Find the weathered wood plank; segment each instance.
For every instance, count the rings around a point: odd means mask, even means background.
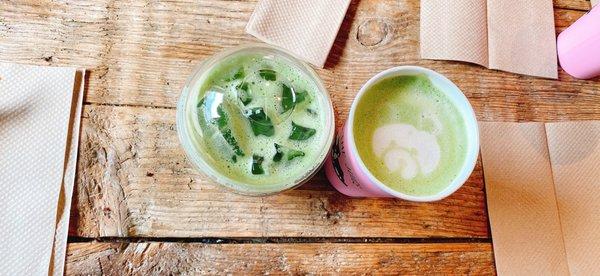
[[[356,274],[419,275],[495,275],[491,245],[479,243],[469,244],[281,244],[216,244],[180,243],[73,243],[68,246],[66,265],[66,275],[130,275],[181,274],[225,274],[232,273],[249,275],[268,274],[319,275],[323,274],[352,275]]]
[[[590,9],[591,7],[591,2],[588,0],[553,0],[554,7],[556,8],[560,8],[578,10],[586,11]]]
[[[0,3],[3,12],[0,27],[0,60],[18,61],[27,63],[82,66],[90,69],[89,87],[86,102],[99,103],[174,107],[181,87],[192,68],[198,61],[224,48],[256,41],[244,32],[244,27],[256,1],[200,1],[184,0],[163,2],[131,1],[126,4],[112,1],[105,3],[98,0],[97,3],[78,2],[28,2],[18,5],[7,1]],[[377,0],[373,1],[355,1],[350,8],[325,69],[319,71],[332,95],[333,102],[340,119],[344,118],[355,93],[366,80],[377,72],[396,65],[415,64],[430,67],[443,73],[458,84],[470,99],[482,120],[537,121],[595,119],[600,118],[600,81],[576,81],[561,71],[559,81],[542,79],[495,71],[473,65],[455,62],[420,60],[419,55],[419,0]],[[555,9],[557,30],[562,30],[585,12],[581,11]],[[555,6],[582,9],[589,3],[582,0],[555,0]]]
[[[266,210],[278,209],[280,201],[292,202],[289,206],[308,211],[297,213],[296,209],[287,209],[289,222],[272,233],[280,235],[325,235],[413,236],[447,235],[454,236],[487,236],[479,169],[468,185],[447,202],[436,205],[413,205],[392,200],[338,200],[341,196],[329,190],[321,175],[305,188],[261,203],[225,193],[197,193],[187,200],[194,203],[186,206],[192,210],[190,227],[172,228],[180,222],[177,216],[166,222],[161,219],[173,215],[181,197],[190,197],[189,192],[172,193],[167,190],[191,182],[190,186],[213,191],[211,186],[204,186],[200,177],[190,169],[178,147],[172,127],[172,110],[154,109],[96,109],[88,106],[89,116],[84,122],[85,143],[80,172],[77,233],[85,236],[110,235],[205,235],[220,233],[217,226],[224,226],[225,232],[234,236],[263,235],[271,234],[271,228],[257,225],[273,223],[281,214]],[[87,102],[105,104],[124,104],[173,107],[186,75],[195,62],[221,49],[255,40],[242,32],[255,1],[191,1],[149,2],[138,0],[124,4],[113,2],[6,1],[1,3],[0,38],[0,59],[38,64],[75,65],[90,68]],[[355,92],[364,81],[377,71],[399,64],[418,64],[431,67],[445,73],[459,85],[471,100],[481,120],[544,120],[597,119],[600,109],[598,82],[574,81],[561,72],[561,81],[546,80],[493,71],[467,64],[438,61],[423,61],[418,58],[418,1],[355,1],[349,12],[328,62],[328,69],[319,71],[331,92],[339,119],[345,117]],[[410,226],[390,231],[383,226],[373,227],[351,216],[340,222],[337,213],[319,209],[322,201],[324,207],[334,201],[333,210],[348,208],[359,210],[372,205],[391,210],[389,214],[380,214],[375,207],[363,214],[365,221],[383,217],[384,224]],[[239,208],[254,210],[249,216],[260,214],[259,218],[228,218],[222,213],[208,220],[201,212],[215,213],[211,204],[224,212],[229,201],[241,204]],[[449,217],[447,222],[437,222],[450,203],[474,206],[464,217]],[[583,12],[568,10],[555,10],[558,30],[574,21]],[[555,1],[558,7],[581,8],[582,1]],[[114,112],[140,122],[124,124],[108,112]],[[251,219],[250,229],[235,228],[236,220]],[[154,120],[155,129],[145,129],[144,120]],[[452,228],[454,220],[467,221],[469,225]],[[307,234],[305,228],[313,223],[320,226]],[[455,206],[445,211],[461,213],[462,209]],[[331,217],[338,226],[330,232]],[[426,218],[422,217],[427,208],[434,209]],[[212,201],[201,201],[201,196]]]
[[[421,204],[391,199],[350,199],[331,189],[322,172],[302,188],[279,195],[261,198],[241,196],[217,188],[192,169],[178,143],[174,125],[175,110],[132,107],[88,106],[84,110],[78,172],[78,181],[72,212],[71,235],[92,236],[211,237],[249,237],[270,236],[293,237],[426,237],[433,236],[456,237],[488,237],[481,170],[479,166],[466,185],[448,199],[433,204]]]

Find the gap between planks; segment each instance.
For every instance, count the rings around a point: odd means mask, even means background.
[[[351,243],[355,244],[359,243],[368,244],[435,244],[458,243],[491,243],[491,238],[448,238],[442,237],[420,238],[389,238],[383,237],[361,238],[360,237],[348,238],[316,237],[253,237],[239,238],[217,237],[187,238],[165,237],[102,237],[96,238],[76,237],[70,236],[67,243],[87,243],[91,242],[112,243],[145,243],[149,242],[168,243],[191,243],[214,244],[292,244],[315,243],[338,243],[342,244]]]
[[[156,105],[136,104],[128,104],[114,103],[84,102],[84,106],[96,106],[117,107],[124,107],[137,108],[158,109],[172,110],[176,110],[178,108],[175,106],[166,106]]]

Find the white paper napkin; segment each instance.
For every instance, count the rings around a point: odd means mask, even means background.
[[[42,275],[52,273],[61,275],[62,271],[54,271],[50,266],[53,250],[59,251],[63,259],[66,242],[66,232],[75,168],[77,140],[69,142],[69,136],[78,137],[79,130],[79,115],[81,108],[83,78],[76,84],[76,68],[45,67],[0,63],[0,238],[0,275]],[[59,197],[62,193],[64,197],[59,211]],[[56,232],[59,223],[60,233]]]
[[[69,226],[70,210],[74,185],[79,145],[80,121],[83,103],[83,96],[85,75],[85,71],[80,70],[76,72],[74,87],[75,89],[73,96],[70,125],[66,150],[64,174],[61,191],[59,196],[57,212],[57,222],[54,240],[53,254],[51,258],[50,269],[51,274],[57,276],[63,275]]]

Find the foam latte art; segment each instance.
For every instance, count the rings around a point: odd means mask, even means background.
[[[468,144],[466,136],[466,125],[464,117],[449,97],[435,87],[426,75],[409,75],[391,77],[381,80],[369,87],[358,102],[354,118],[353,135],[361,161],[375,178],[392,189],[411,195],[434,195],[445,189],[457,176],[465,162]]]
[[[399,171],[403,179],[413,179],[420,173],[426,175],[432,173],[438,166],[440,159],[441,151],[436,136],[425,131],[420,131],[413,126],[408,124],[391,124],[377,128],[374,133],[372,143],[373,150],[376,156],[382,159],[386,167],[392,172]]]

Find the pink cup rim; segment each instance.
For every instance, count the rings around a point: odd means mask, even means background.
[[[477,162],[479,151],[479,132],[475,113],[471,105],[460,89],[451,81],[441,74],[432,70],[418,66],[397,66],[383,71],[377,74],[370,79],[363,85],[354,99],[349,112],[349,117],[347,123],[348,147],[352,155],[356,158],[351,158],[372,183],[385,192],[395,197],[410,201],[425,202],[438,201],[452,194],[464,184],[471,174]],[[354,139],[353,129],[355,112],[358,104],[367,89],[379,81],[388,77],[403,75],[416,75],[423,74],[429,77],[433,84],[442,92],[449,96],[463,114],[467,125],[468,137],[467,155],[459,175],[443,190],[437,194],[425,196],[416,196],[403,193],[392,189],[381,182],[369,171],[358,153]]]

